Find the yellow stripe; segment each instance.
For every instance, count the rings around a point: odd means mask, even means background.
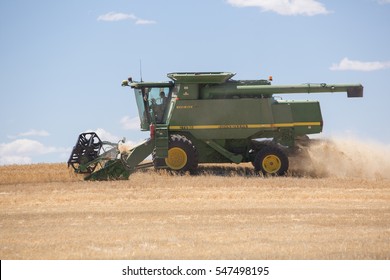
[[[249,128],[247,129],[268,128],[288,127],[307,126],[319,126],[322,124],[319,122],[294,122],[292,123],[285,123],[263,124],[241,124],[219,125],[203,125],[175,126],[169,126],[170,131],[171,130],[190,130],[211,129],[244,129]]]

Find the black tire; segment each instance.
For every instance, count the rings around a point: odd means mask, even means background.
[[[287,156],[285,152],[280,148],[274,145],[266,146],[257,152],[253,164],[255,168],[256,172],[261,172],[265,175],[273,175],[282,176],[286,174],[289,167],[289,161]]]
[[[188,138],[181,135],[175,134],[170,136],[170,139],[168,149],[168,156],[165,160],[165,164],[170,170],[180,172],[193,171],[197,168],[198,164],[198,153],[196,148]],[[156,167],[156,159],[154,159]]]

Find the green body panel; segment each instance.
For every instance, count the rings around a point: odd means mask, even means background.
[[[212,148],[212,149],[221,154],[224,158],[229,160],[230,162],[237,163],[237,164],[243,161],[243,155],[239,154],[236,154],[228,149],[229,148],[225,146],[226,142],[220,143],[219,144],[215,141],[211,140],[207,140],[204,142]],[[203,152],[202,149],[201,152]]]
[[[169,134],[168,127],[165,125],[156,125],[156,129],[155,136],[154,140],[155,146],[156,157],[161,158],[165,158],[168,156],[168,152]]]
[[[155,147],[154,143],[154,139],[149,138],[141,143],[134,147],[126,153],[122,153],[121,158],[125,163],[126,168],[131,171],[135,170],[136,166],[139,164],[147,157],[151,154]]]
[[[224,99],[202,100],[180,100],[176,101],[175,106],[169,121],[169,131],[186,131],[191,133],[195,137],[201,139],[242,139],[260,137],[265,138],[272,137],[277,134],[279,129],[284,128],[295,130],[295,136],[300,136],[306,134],[319,133],[322,129],[322,118],[319,103],[315,101],[297,102],[281,102],[277,101],[272,98],[263,98],[254,99],[245,98],[241,99]]]

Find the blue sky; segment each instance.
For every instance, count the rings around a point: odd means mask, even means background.
[[[70,0],[64,1],[34,0],[0,0],[0,165],[17,163],[66,162],[79,133],[89,130],[97,131],[102,139],[115,141],[125,136],[129,142],[136,143],[148,137],[148,133],[141,133],[138,128],[137,108],[131,90],[120,86],[122,80],[130,76],[139,81],[139,63],[142,59],[143,80],[165,82],[167,72],[184,71],[224,71],[237,72],[236,79],[253,79],[274,77],[273,84],[332,83],[362,83],[365,87],[364,98],[348,99],[345,94],[328,94],[283,96],[284,99],[307,99],[320,100],[325,124],[321,137],[350,136],[390,144],[390,128],[387,122],[390,118],[390,0],[353,0],[337,1],[315,0],[189,0],[185,1],[173,0]]]

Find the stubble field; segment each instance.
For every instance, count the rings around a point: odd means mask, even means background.
[[[313,161],[303,172],[298,166],[303,162],[292,162],[291,172],[287,177],[267,178],[254,175],[249,165],[201,166],[199,174],[178,176],[163,171],[158,173],[152,169],[138,172],[132,175],[128,181],[86,182],[72,175],[65,164],[45,164],[0,166],[0,259],[390,259],[390,184],[388,159],[381,156],[381,166],[360,173],[361,164],[348,164],[349,168],[336,168]],[[337,155],[334,144],[330,149],[322,147],[328,154]],[[339,156],[344,160],[352,155],[344,150]]]

